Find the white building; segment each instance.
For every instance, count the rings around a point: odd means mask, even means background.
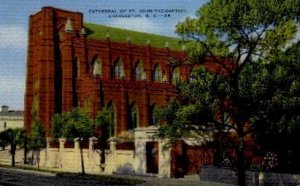
[[[5,105],[4,104],[1,108],[0,115],[0,132],[5,130],[9,128],[13,128],[22,127],[24,126],[23,111],[17,111],[9,110],[9,106]]]

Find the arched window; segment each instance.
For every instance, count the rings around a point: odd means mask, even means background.
[[[114,69],[114,73],[112,74],[114,74],[114,78],[117,79],[123,78],[125,77],[124,68],[123,64],[120,58],[118,58],[115,63]]]
[[[112,137],[116,136],[117,126],[117,116],[116,109],[115,105],[111,102],[109,102],[106,107],[108,108],[109,112],[110,123],[107,127],[107,130],[109,137]]]
[[[144,74],[143,69],[142,62],[139,60],[136,65],[135,67],[134,76],[135,80],[143,80],[144,79],[143,75],[144,77],[143,72]]]
[[[93,76],[102,76],[102,62],[100,57],[98,57],[94,59],[93,64]]]
[[[128,130],[131,130],[138,127],[139,123],[139,113],[138,109],[134,103],[133,104],[129,106],[129,110],[128,125]]]
[[[177,83],[180,79],[180,72],[179,67],[177,67],[173,70],[172,75],[172,83],[175,84],[176,84],[176,81]]]
[[[158,64],[157,64],[154,69],[154,81],[157,82],[161,82],[162,80],[162,70],[160,65]]]

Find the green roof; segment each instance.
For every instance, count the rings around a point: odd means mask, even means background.
[[[91,23],[84,23],[84,26],[86,30],[87,34],[87,38],[94,39],[106,39],[109,33],[109,36],[112,41],[123,42],[127,42],[128,36],[130,39],[131,43],[139,45],[142,45],[147,46],[147,42],[148,38],[150,40],[150,44],[152,47],[163,48],[165,47],[167,41],[170,49],[177,50],[182,50],[182,46],[179,43],[181,38],[177,38],[147,33],[129,30],[118,28],[110,27],[102,25],[99,25]]]

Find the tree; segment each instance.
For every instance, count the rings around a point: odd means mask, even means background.
[[[17,148],[18,147],[22,147],[24,143],[25,135],[25,133],[23,129],[21,128],[16,128],[12,129],[10,128],[6,130],[1,132],[0,134],[0,138],[1,144],[4,148],[6,145],[10,145],[10,151],[12,159],[11,164],[14,168],[15,164],[15,156]]]
[[[64,137],[68,139],[68,140],[78,138],[79,140],[79,145],[81,158],[81,162],[82,174],[85,174],[84,164],[83,153],[83,141],[92,136],[92,128],[90,119],[88,113],[83,110],[79,108],[72,108],[72,110],[68,112],[61,115],[54,115],[52,118],[52,127],[51,131],[53,136],[58,137]],[[59,126],[61,130],[57,130],[59,129]]]
[[[99,137],[98,138],[99,143],[101,143],[100,164],[104,164],[105,162],[105,148],[107,140],[110,137],[109,134],[108,128],[113,127],[112,121],[112,115],[109,108],[108,107],[104,107],[101,112],[98,112],[97,114],[94,122],[95,126],[94,125],[95,131],[98,131],[100,128],[101,135],[95,135]]]
[[[29,143],[28,145],[30,150],[32,150],[37,156],[37,163],[38,169],[39,171],[40,157],[40,153],[41,149],[45,147],[46,146],[46,142],[45,133],[44,129],[40,121],[38,120],[34,120],[32,124],[31,133],[30,131],[29,139]]]
[[[68,113],[64,113],[60,114],[54,114],[51,119],[51,133],[54,138],[57,139],[63,136],[62,131],[62,127],[64,126],[64,122],[65,124],[67,120],[67,116],[66,114]]]
[[[280,55],[275,64],[266,64],[265,74],[269,76],[263,81],[270,85],[267,87],[268,93],[268,97],[258,108],[260,111],[255,118],[252,118],[252,122],[257,126],[256,138],[259,144],[267,150],[277,152],[279,155],[279,168],[282,170],[294,172],[300,171],[297,165],[300,163],[298,158],[300,154],[299,148],[300,120],[300,100],[299,96],[300,86],[300,79],[298,74],[300,73],[300,62],[298,57],[300,53],[300,42],[298,42],[289,47],[285,52]]]
[[[250,68],[252,64],[274,63],[282,51],[295,36],[299,19],[299,14],[300,0],[289,0],[279,1],[267,0],[263,1],[257,0],[230,1],[224,0],[211,0],[198,10],[195,18],[186,17],[186,20],[177,24],[177,32],[183,39],[183,41],[186,45],[190,63],[201,63],[203,58],[207,57],[212,59],[213,63],[221,67],[222,73],[213,75],[203,70],[197,75],[203,75],[208,81],[209,89],[202,92],[199,91],[200,87],[187,85],[183,90],[199,92],[199,95],[193,95],[191,101],[197,103],[180,109],[175,115],[181,117],[184,123],[181,128],[195,128],[195,132],[204,130],[213,131],[217,128],[234,130],[238,138],[236,147],[238,178],[238,185],[242,186],[245,185],[245,169],[244,142],[247,135],[253,133],[254,126],[251,120],[256,112],[255,105],[264,99],[256,96],[260,96],[261,91],[256,92],[252,91],[240,90],[247,86],[242,86],[243,78],[251,80],[252,74],[242,74],[246,68]],[[261,90],[252,83],[249,88],[255,90]],[[202,86],[208,83],[200,80],[198,85]],[[256,102],[251,102],[251,98],[255,98]],[[213,111],[213,115],[208,112]]]

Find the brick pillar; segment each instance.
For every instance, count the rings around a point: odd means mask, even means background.
[[[36,96],[38,101],[37,109],[38,113],[37,119],[41,120],[41,121],[44,126],[47,136],[50,136],[50,123],[51,117],[54,111],[54,43],[55,42],[54,35],[54,28],[55,26],[53,21],[54,13],[53,8],[43,8],[41,12],[37,14],[30,16],[28,53],[27,66],[28,71],[27,72],[26,93],[25,98],[25,124],[26,128],[30,130],[32,118],[31,117],[32,107],[34,96]],[[34,83],[36,86],[34,89]]]
[[[152,56],[151,51],[151,47],[152,46],[148,45],[147,56],[147,58],[144,65],[144,69],[146,76],[146,80],[147,82],[151,82],[153,78],[152,75],[153,77],[153,69],[152,69],[153,67],[151,57]]]
[[[127,93],[125,88],[123,85],[121,92],[121,98],[117,99],[119,100],[119,104],[116,105],[120,108],[117,108],[118,112],[118,119],[117,134],[121,134],[123,131],[127,131],[128,119],[127,115],[128,111],[127,108],[128,110],[127,104],[128,106],[127,99]],[[124,85],[124,82],[121,83]]]
[[[75,138],[74,141],[74,169],[78,170],[80,173],[81,169],[81,158],[80,151],[79,142],[80,138]]]
[[[107,47],[107,51],[101,55],[102,63],[102,78],[105,79],[111,79],[111,69],[113,68],[113,64],[111,51],[111,43],[110,39],[107,39],[106,45]]]
[[[72,33],[68,33],[66,32],[63,37],[64,39],[62,43],[61,49],[62,53],[62,100],[62,112],[66,112],[71,110],[72,106],[72,80],[73,76],[72,67],[73,58],[72,41]]]
[[[46,135],[50,137],[51,122],[51,118],[54,112],[54,54],[54,28],[55,26],[53,20],[54,13],[53,9],[45,9],[43,12],[44,16],[44,20],[43,27],[39,34],[42,39],[41,41],[40,50],[40,75],[39,98],[40,96],[39,103],[39,112],[40,118],[45,127]]]
[[[52,162],[50,153],[49,149],[50,147],[50,143],[52,140],[52,138],[48,137],[46,137],[46,142],[45,157],[45,166],[48,167],[52,165]]]
[[[101,82],[98,78],[98,80],[94,82],[93,87],[93,108],[92,117],[95,117],[97,112],[100,111],[101,105]]]
[[[91,151],[95,148],[93,148],[94,142],[98,139],[95,137],[90,137],[89,140],[89,151]]]
[[[64,145],[66,142],[66,138],[59,138],[59,158],[58,167],[62,169],[66,168],[64,166]]]
[[[59,138],[59,147],[60,151],[64,150],[64,145],[66,142],[66,138]]]
[[[114,154],[116,150],[117,139],[114,137],[110,139],[110,149],[112,152]]]
[[[128,49],[127,56],[126,54],[125,59],[123,63],[124,64],[125,78],[127,80],[132,80],[132,71],[134,68],[132,64],[133,63],[132,59],[131,42],[128,42],[128,46],[127,51]]]
[[[149,126],[149,107],[150,105],[149,100],[149,96],[147,92],[147,86],[146,82],[144,82],[145,84],[144,89],[141,91],[143,95],[142,94],[143,99],[142,100],[140,113],[141,121],[140,119],[141,123],[140,121],[140,127],[145,127]]]

